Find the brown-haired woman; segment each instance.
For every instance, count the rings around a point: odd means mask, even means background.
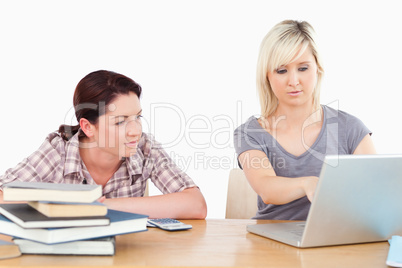
[[[190,177],[177,167],[158,142],[150,135],[142,132],[140,98],[142,89],[139,84],[124,75],[103,70],[90,73],[79,82],[75,90],[73,103],[77,120],[80,125],[74,126],[61,125],[58,132],[49,134],[45,141],[37,151],[0,177],[0,188],[4,184],[15,180],[26,181],[38,181],[55,183],[94,184],[102,185],[104,198],[101,199],[109,208],[138,213],[146,214],[153,218],[202,219],[206,217],[207,210],[203,195]],[[143,197],[148,177],[164,195]],[[0,201],[4,200],[0,191]]]

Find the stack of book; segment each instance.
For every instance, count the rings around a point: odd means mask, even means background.
[[[19,247],[22,254],[63,254],[86,255],[115,255],[115,236],[128,233],[139,232],[147,230],[146,224],[148,216],[144,215],[108,209],[105,205],[95,201],[102,196],[102,188],[98,185],[76,184],[59,184],[36,182],[12,182],[3,186],[3,201],[24,201],[24,203],[14,203],[0,204],[0,233],[15,237],[14,241]]]

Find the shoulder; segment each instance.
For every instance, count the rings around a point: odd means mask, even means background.
[[[335,122],[342,125],[343,126],[347,127],[348,126],[359,126],[364,125],[362,121],[360,119],[353,115],[347,112],[341,110],[335,109],[331,107],[323,105],[324,106],[322,106],[325,111],[325,117],[329,124]]]
[[[337,141],[340,145],[343,144],[346,153],[350,154],[353,153],[363,138],[368,134],[373,134],[370,130],[360,119],[355,116],[343,111],[327,107],[324,107],[326,115],[326,122],[327,131],[333,135],[333,136],[338,137]],[[333,123],[335,127],[330,127]]]
[[[256,132],[254,131],[262,128],[258,122],[258,119],[254,116],[252,116],[248,118],[246,122],[236,128],[234,132],[235,135],[238,135],[242,133],[251,133]]]
[[[70,157],[79,158],[79,143],[78,134],[75,135],[68,140],[69,141],[64,140],[58,132],[53,132],[48,135],[36,154],[42,154],[47,157],[52,157],[56,159],[64,159],[67,155]]]
[[[17,179],[23,181],[52,181],[54,182],[62,180],[65,155],[65,146],[66,142],[56,133],[50,133],[42,144],[37,150],[27,157],[25,158],[13,168],[7,170],[5,175],[1,180],[8,181],[12,181]]]
[[[261,150],[261,148],[265,146],[266,140],[269,136],[265,130],[261,127],[256,117],[252,116],[243,124],[238,127],[234,132],[233,140],[235,149],[238,154],[240,154],[245,151],[250,150]]]
[[[28,159],[33,163],[38,164],[42,162],[54,165],[57,163],[61,163],[63,158],[64,160],[70,147],[78,151],[78,140],[76,140],[76,144],[74,147],[74,138],[77,137],[72,137],[69,141],[65,141],[58,132],[55,132],[48,134],[44,141],[39,148],[39,149],[29,156]]]
[[[59,133],[55,132],[52,132],[46,137],[39,150],[45,151],[53,151],[64,152],[67,141],[66,141],[61,137]]]

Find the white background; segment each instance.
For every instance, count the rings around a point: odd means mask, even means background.
[[[402,51],[402,26],[399,1],[211,1],[40,1],[0,0],[0,119],[1,174],[37,149],[47,135],[63,123],[75,123],[72,111],[72,97],[76,85],[81,78],[93,70],[106,69],[122,73],[134,79],[143,87],[142,105],[144,112],[144,128],[165,145],[168,152],[200,187],[208,203],[208,218],[224,218],[229,169],[237,167],[232,141],[233,130],[250,116],[259,114],[259,105],[255,85],[255,68],[260,41],[273,25],[285,19],[308,20],[316,30],[326,73],[322,89],[322,104],[332,104],[360,118],[373,132],[373,139],[379,153],[402,153],[401,131]]]

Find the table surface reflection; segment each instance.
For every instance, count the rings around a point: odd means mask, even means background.
[[[150,228],[145,232],[122,235],[116,237],[116,254],[112,256],[73,256],[51,255],[25,255],[12,259],[0,260],[0,267],[108,267],[112,266],[137,267],[185,266],[212,267],[232,266],[237,267],[303,267],[388,267],[385,263],[389,248],[388,242],[360,244],[304,249],[300,249],[256,235],[247,232],[245,227],[249,224],[277,222],[274,221],[236,220],[222,219],[209,219],[205,220],[183,220],[183,222],[194,225],[192,230],[173,232],[164,231],[156,228]],[[8,236],[0,235],[0,239],[11,240]]]

